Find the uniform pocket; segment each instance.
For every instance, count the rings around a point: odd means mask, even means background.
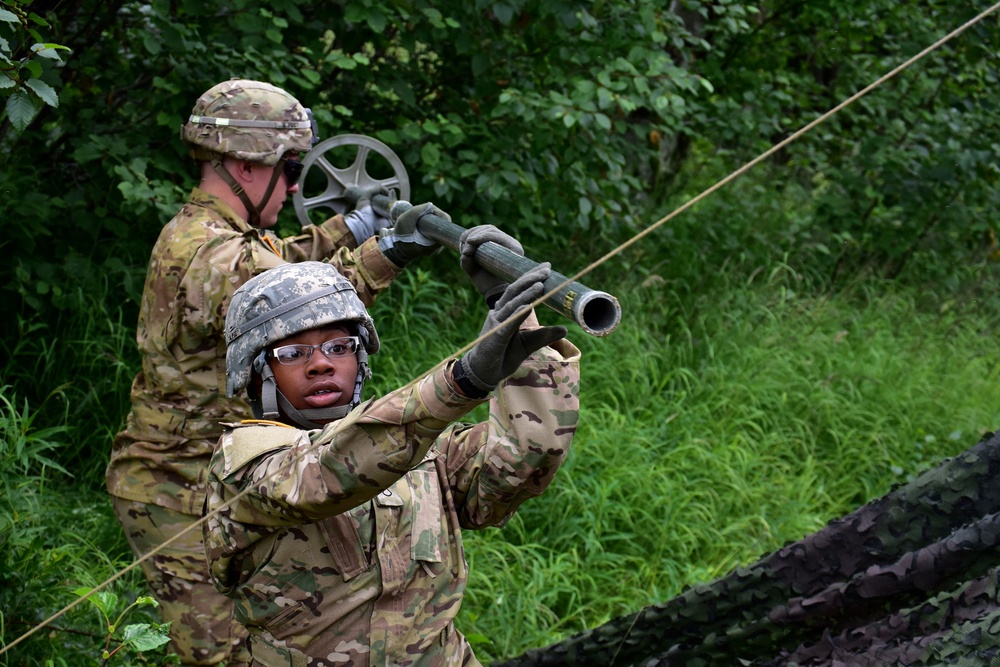
[[[443,528],[444,514],[440,488],[435,470],[412,470],[407,476],[410,483],[412,496],[411,509],[412,513],[411,558],[416,561],[435,563],[443,562],[443,542],[447,538]]]
[[[368,569],[368,563],[366,559],[357,527],[349,512],[324,519],[319,524],[325,538],[332,557],[344,580],[347,582]]]

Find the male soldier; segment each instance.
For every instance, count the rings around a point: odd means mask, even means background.
[[[375,327],[349,283],[323,264],[308,262],[271,269],[236,290],[227,318],[227,389],[230,396],[246,388],[256,416],[279,421],[246,422],[226,430],[210,465],[208,512],[220,509],[204,526],[206,547],[217,587],[236,601],[236,616],[249,630],[253,666],[280,667],[480,665],[464,637],[454,626],[468,578],[460,530],[504,525],[524,501],[544,491],[568,452],[578,419],[579,349],[564,339],[564,327],[540,327],[528,305],[542,293],[549,268],[543,263],[508,286],[477,269],[479,290],[496,298],[482,331],[498,331],[412,385],[359,405],[369,355],[380,350]],[[489,399],[489,420],[474,424],[450,423]],[[496,233],[470,237],[473,245],[489,239],[505,245]]]
[[[298,158],[317,141],[311,112],[284,90],[258,81],[231,80],[212,87],[199,98],[180,135],[200,165],[201,182],[175,217],[164,227],[153,250],[143,293],[137,335],[143,365],[133,384],[127,426],[116,438],[105,480],[117,515],[137,557],[164,543],[200,518],[205,500],[207,465],[222,430],[220,420],[250,416],[250,409],[242,400],[225,397],[220,389],[225,377],[224,319],[233,292],[254,275],[291,261],[327,260],[347,278],[367,305],[411,260],[434,251],[434,243],[414,230],[417,218],[436,209],[418,206],[402,216],[391,233],[377,240],[377,231],[389,224],[362,201],[355,211],[303,229],[299,236],[281,239],[268,232],[288,195],[297,191],[302,164]],[[232,622],[232,603],[215,591],[209,578],[200,531],[195,528],[142,565],[165,621],[171,621],[172,648],[186,665],[244,664],[246,650],[229,657],[233,645],[242,645],[243,630]]]

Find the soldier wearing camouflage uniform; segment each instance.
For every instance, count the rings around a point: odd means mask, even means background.
[[[187,665],[243,664],[247,651],[229,657],[231,646],[242,644],[243,630],[232,621],[232,603],[213,589],[199,529],[177,538],[178,534],[199,519],[204,506],[208,461],[222,431],[220,420],[250,416],[250,409],[242,400],[226,397],[220,389],[225,376],[224,316],[234,291],[254,275],[291,261],[326,260],[350,280],[366,304],[390,283],[406,262],[434,248],[401,243],[382,251],[375,236],[389,221],[379,218],[364,201],[346,217],[337,215],[322,224],[305,227],[299,236],[281,239],[268,232],[288,194],[295,193],[301,166],[297,156],[308,151],[317,139],[311,113],[285,91],[260,81],[231,80],[213,87],[200,97],[180,134],[201,167],[202,182],[176,216],[164,227],[153,250],[142,299],[137,334],[143,365],[130,391],[132,407],[125,429],[116,437],[105,481],[119,519],[135,553],[141,556],[172,538],[178,539],[142,566],[152,590],[159,601],[164,621],[171,621],[171,648]]]
[[[335,665],[408,666],[479,665],[463,635],[454,626],[468,578],[460,530],[505,525],[521,503],[545,490],[568,452],[578,419],[579,349],[564,339],[564,327],[540,327],[531,310],[515,313],[543,293],[547,264],[526,274],[509,286],[465,262],[477,288],[494,303],[483,330],[505,325],[458,360],[452,360],[412,385],[354,407],[367,369],[367,356],[380,348],[374,326],[347,281],[310,263],[278,268],[248,282],[236,294],[227,318],[229,393],[248,388],[256,414],[281,422],[244,423],[227,430],[211,463],[208,511],[222,510],[205,524],[205,543],[217,587],[236,601],[236,617],[249,629],[253,665],[321,667]],[[519,251],[516,241],[488,226],[465,232],[463,259],[486,239]],[[325,340],[351,332],[360,339],[358,360],[327,357],[344,350],[342,339]],[[489,420],[473,424],[451,423],[487,399],[490,404]],[[288,390],[292,378],[323,390]],[[298,305],[288,311],[277,306],[293,301]]]

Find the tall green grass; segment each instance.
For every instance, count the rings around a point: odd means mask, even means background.
[[[514,656],[677,594],[687,586],[707,581],[817,529],[948,456],[963,451],[1000,422],[1000,395],[996,389],[1000,348],[992,332],[996,313],[976,313],[967,317],[920,310],[917,297],[887,284],[821,298],[797,295],[795,273],[781,266],[749,281],[733,276],[720,290],[683,304],[661,285],[637,286],[624,297],[622,326],[605,340],[573,336],[584,350],[581,424],[569,460],[545,495],[526,505],[505,529],[466,536],[472,579],[460,622],[484,660]]]
[[[37,427],[37,414],[7,386],[0,388],[0,646],[6,646],[76,599],[71,591],[78,586],[95,586],[131,563],[131,554],[105,495],[74,478],[53,458],[65,445],[70,430],[63,426]],[[103,628],[93,611],[84,606],[76,609],[0,657],[3,667],[98,664]],[[115,585],[115,589],[134,596],[140,585],[139,575],[132,572]]]
[[[103,279],[96,284],[82,285],[60,297],[62,308],[54,321],[18,317],[18,335],[15,341],[0,339],[0,378],[10,391],[31,405],[40,423],[62,425],[67,431],[53,457],[82,483],[94,489],[103,488],[103,474],[111,442],[122,425],[129,408],[129,387],[140,365],[135,340],[136,310],[134,301],[123,301],[119,295],[122,288]]]

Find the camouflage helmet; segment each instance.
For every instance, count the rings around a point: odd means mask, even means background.
[[[367,355],[379,351],[379,339],[373,322],[351,283],[330,264],[314,261],[279,265],[252,278],[235,291],[227,312],[225,335],[226,339],[227,395],[231,397],[248,385],[255,362],[270,345],[293,335],[325,325],[342,322],[354,322],[364,346],[359,351],[359,363],[364,362],[362,371],[367,373]]]
[[[311,112],[289,93],[268,83],[243,79],[232,79],[212,87],[198,99],[187,122],[181,127],[181,138],[189,147],[192,158],[206,161],[225,155],[241,160],[273,166],[289,151],[307,152],[318,141],[315,122]]]

